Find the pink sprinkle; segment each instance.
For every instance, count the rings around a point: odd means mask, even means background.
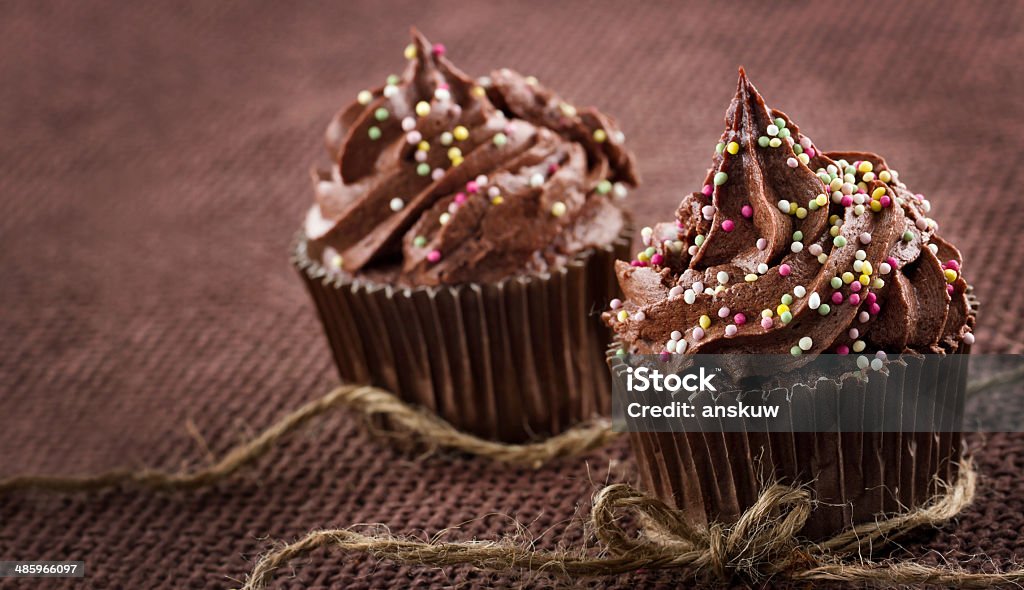
[[[746,316],[742,313],[738,313],[734,315],[734,323],[738,326],[744,325],[746,322]]]
[[[730,314],[730,311],[728,307],[723,306],[723,307],[719,309],[718,314],[719,317],[724,319],[725,318]]]
[[[671,354],[667,351],[662,351],[660,354],[660,359],[662,362],[666,362],[671,359]]]
[[[877,295],[875,293],[871,292],[865,296],[865,300],[869,303],[875,303],[877,299]]]
[[[862,288],[862,284],[858,281],[854,281],[854,282],[850,284],[850,289],[855,293],[859,292]]]
[[[725,337],[731,337],[735,336],[738,330],[737,326],[732,324],[728,324],[725,329]]]
[[[951,295],[954,293],[954,286],[951,284],[947,284],[946,287],[947,293]]]
[[[890,267],[894,269],[897,268],[897,262],[895,258],[893,257],[889,257],[885,260],[890,266]]]
[[[846,207],[850,207],[853,203],[853,201],[852,197],[848,195],[844,195],[841,200],[841,202],[842,206]]]
[[[441,259],[441,252],[435,249],[427,254],[427,260],[432,263],[438,263]]]
[[[837,291],[835,291],[832,295],[831,299],[834,304],[840,304],[842,303],[844,298],[841,292]]]
[[[622,302],[620,299],[616,298],[610,301],[609,306],[612,310],[616,310],[620,308],[622,306]]]
[[[548,167],[548,174],[551,175],[555,173],[559,168],[559,165],[556,163],[551,163]]]
[[[877,315],[881,310],[881,308],[879,304],[875,303],[871,303],[869,307],[869,312],[873,315]]]
[[[703,188],[701,192],[706,196],[710,196],[713,192],[713,186],[710,184],[706,184]]]
[[[466,187],[467,192],[473,193],[477,193],[479,190],[479,186],[475,180],[470,180],[472,181],[467,182]]]
[[[460,204],[464,204],[467,198],[465,194],[460,192],[455,195],[454,199],[455,203]]]
[[[638,260],[632,260],[630,264],[634,267],[643,267],[647,266],[647,264]]]
[[[809,158],[814,158],[816,154],[816,152],[814,148],[807,148],[805,151]]]
[[[705,331],[699,326],[694,328],[692,333],[694,340],[701,340],[705,335]]]
[[[786,264],[782,264],[779,268],[779,274],[784,277],[789,276],[791,273],[791,269],[790,265]]]
[[[659,253],[658,254],[654,254],[651,258],[651,263],[654,265],[660,265],[663,263],[664,259],[663,255]]]
[[[955,260],[950,260],[946,263],[946,267],[958,272],[960,271],[960,267],[959,263]]]
[[[730,232],[734,230],[735,226],[734,221],[727,219],[722,222],[722,229],[727,232]]]
[[[880,203],[883,208],[888,208],[890,207],[892,203],[892,199],[887,195],[883,195],[879,200]]]
[[[753,208],[749,205],[744,205],[741,209],[741,213],[744,217],[750,219],[753,215]]]
[[[439,57],[445,55],[446,49],[444,45],[440,43],[435,43],[432,47],[432,52],[434,55]]]
[[[973,333],[968,332],[963,335],[963,339],[966,344],[970,345],[974,343],[975,341],[975,337]]]
[[[850,350],[848,346],[846,345],[840,345],[835,349],[836,353],[841,355],[845,355],[849,354]]]
[[[765,250],[767,246],[767,240],[764,238],[759,238],[756,242],[756,247],[760,250]]]
[[[770,318],[768,318],[764,317],[766,318],[762,318],[761,323],[762,328],[766,330],[770,329],[773,325],[773,320]]]
[[[859,305],[860,301],[860,297],[858,294],[854,293],[849,296],[849,303],[854,306]]]

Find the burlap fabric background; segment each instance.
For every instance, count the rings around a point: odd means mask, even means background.
[[[6,3],[0,20],[0,475],[90,473],[117,467],[194,468],[337,382],[313,308],[287,261],[287,246],[311,198],[306,170],[320,154],[321,132],[334,110],[402,66],[407,26],[417,24],[433,41],[446,43],[452,59],[474,75],[502,65],[534,74],[580,104],[596,104],[619,118],[638,157],[645,185],[630,198],[640,223],[669,216],[681,196],[701,183],[742,63],[771,104],[788,112],[820,145],[832,149],[872,149],[886,156],[913,188],[932,197],[944,234],[964,250],[967,272],[985,305],[978,333],[978,352],[1022,352],[1024,202],[1018,176],[1024,133],[1020,112],[1022,3],[843,3],[699,3],[631,6],[627,3],[419,3],[339,2],[298,7],[200,2],[163,8],[93,3]],[[0,559],[79,559],[87,561],[87,581],[5,581],[0,587],[235,587],[272,539],[292,539],[311,528],[381,522],[398,532],[428,535],[455,524],[447,538],[492,538],[523,522],[541,547],[578,543],[584,534],[570,519],[585,514],[592,491],[605,481],[631,479],[635,469],[624,444],[534,472],[445,455],[420,459],[392,452],[343,413],[315,423],[251,469],[214,488],[185,494],[118,489],[86,495],[16,494],[0,497]],[[1024,556],[1024,436],[972,437],[983,478],[982,498],[954,526],[907,541],[908,550],[932,562],[984,553],[998,566]],[[464,568],[433,570],[322,553],[278,579],[281,587],[530,585],[543,579],[484,575]],[[671,574],[639,574],[590,582],[597,588],[670,582]],[[191,424],[209,448],[189,435]]]

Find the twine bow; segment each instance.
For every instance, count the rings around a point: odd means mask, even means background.
[[[975,573],[948,566],[932,566],[906,561],[873,562],[858,557],[922,525],[939,525],[956,515],[973,500],[977,475],[970,462],[961,462],[958,482],[942,486],[942,492],[921,508],[847,530],[821,543],[810,543],[798,536],[815,505],[808,490],[777,484],[767,487],[754,504],[733,525],[713,524],[707,528],[691,526],[682,513],[626,484],[613,484],[598,491],[594,497],[590,523],[604,550],[593,557],[565,551],[540,551],[510,543],[482,541],[456,542],[418,541],[386,534],[368,535],[349,529],[312,531],[303,538],[261,557],[246,583],[243,590],[256,590],[266,587],[276,571],[294,559],[323,547],[366,553],[382,559],[428,566],[470,565],[483,570],[544,572],[574,577],[622,574],[642,569],[676,569],[694,578],[710,578],[725,582],[736,577],[752,582],[771,580],[848,582],[880,586],[927,584],[972,588],[1024,583],[1024,569],[992,573]],[[621,523],[632,512],[644,526],[641,535],[631,534]]]

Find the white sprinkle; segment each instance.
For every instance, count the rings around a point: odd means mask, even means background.
[[[816,292],[812,292],[810,296],[808,302],[808,307],[813,310],[817,310],[820,307],[821,301],[820,295]]]
[[[788,200],[783,199],[778,202],[778,208],[784,213],[788,214],[790,209],[790,204]]]
[[[676,352],[680,354],[684,353],[687,350],[688,342],[684,340],[679,340],[676,345]]]
[[[613,185],[613,197],[620,199],[626,198],[628,194],[627,186],[620,182],[618,182]]]
[[[414,130],[416,126],[416,122],[414,118],[408,116],[402,119],[401,125],[402,129],[407,132]]]
[[[793,294],[800,299],[806,295],[806,288],[800,285],[796,285],[793,290]]]
[[[870,319],[870,315],[868,311],[861,311],[858,316],[858,319],[860,323],[867,323]]]
[[[724,319],[724,318],[728,317],[730,313],[730,309],[728,307],[724,306],[719,309],[718,314],[719,317]]]
[[[667,352],[674,353],[676,349],[676,340],[670,340],[665,343],[665,348]]]
[[[867,232],[864,232],[860,234],[859,239],[861,243],[866,245],[871,243],[871,234]]]
[[[682,339],[682,334],[680,331],[676,330],[671,333],[670,336],[672,340],[676,340],[677,341]]]
[[[763,275],[764,274],[768,272],[769,268],[767,264],[765,263],[759,263],[756,269],[758,273]]]
[[[396,198],[391,199],[389,204],[391,211],[397,212],[403,209],[405,204],[401,198]]]
[[[923,231],[927,229],[928,225],[927,221],[923,218],[919,218],[915,221],[915,225],[919,230]]]
[[[706,220],[712,220],[715,212],[715,207],[711,205],[704,205],[701,210],[703,216]]]
[[[487,193],[489,197],[493,198],[499,196],[500,194],[500,189],[496,186],[492,186],[487,189]]]
[[[804,351],[808,351],[812,348],[813,344],[812,338],[805,336],[800,339],[798,343],[799,348]]]
[[[450,220],[451,216],[450,214],[446,212],[447,213],[442,213],[439,218],[439,223],[442,225],[446,225]]]
[[[419,131],[411,130],[406,135],[406,140],[408,144],[414,145],[419,143],[422,139],[422,135]]]
[[[792,252],[797,253],[801,252],[802,251],[804,246],[802,242],[801,242],[796,241],[791,244],[791,248]]]
[[[799,161],[795,158],[791,157],[787,159],[787,166],[791,168],[795,168],[799,165]]]
[[[539,187],[543,185],[545,180],[543,175],[539,173],[534,173],[530,178],[529,183],[531,187],[535,188]]]
[[[414,159],[418,162],[425,162],[428,156],[427,152],[418,150],[415,152]]]
[[[823,253],[823,247],[819,244],[815,243],[808,247],[809,253],[815,256],[818,256]]]
[[[696,282],[692,283],[691,287],[695,293],[702,293],[704,290],[704,285],[702,281],[694,281]]]
[[[733,324],[728,324],[725,329],[725,337],[731,337],[735,336],[738,330],[737,326]]]
[[[800,144],[805,150],[811,148],[813,144],[809,137],[805,136],[800,139]]]
[[[872,370],[878,371],[882,369],[883,365],[883,361],[880,359],[876,358],[870,362],[870,366]]]
[[[863,260],[854,260],[853,267],[854,271],[860,273],[863,269],[863,264],[864,264]]]
[[[934,254],[938,254],[938,247],[936,244],[930,243],[929,242],[928,247],[932,252]]]
[[[723,285],[729,283],[729,274],[725,271],[719,271],[716,276],[718,282]]]
[[[857,261],[862,261],[866,260],[866,253],[867,252],[862,249],[858,249],[855,253],[855,257]]]
[[[858,368],[862,369],[866,369],[870,366],[870,362],[866,356],[859,356],[857,359],[857,364]]]
[[[675,286],[670,289],[669,294],[669,298],[673,298],[677,297],[682,294],[684,291],[683,287],[679,286]]]
[[[695,301],[696,297],[696,293],[691,290],[686,290],[684,293],[684,301],[688,304],[692,305]]]
[[[393,85],[386,85],[383,90],[383,95],[388,98],[392,98],[396,96],[399,92],[398,86]]]
[[[890,273],[892,269],[890,264],[887,262],[881,262],[878,269],[881,274],[886,275]]]
[[[883,351],[882,352],[881,350],[876,352],[875,356],[879,359],[885,360],[887,358],[887,354]]]
[[[970,345],[974,344],[975,340],[975,337],[973,333],[969,332],[968,332],[963,335],[963,340],[966,344]]]
[[[622,301],[620,299],[616,298],[610,301],[609,305],[610,309],[615,310],[619,309],[622,305]]]
[[[698,248],[696,245],[690,245],[687,251],[689,255],[692,256],[696,255]]]
[[[634,314],[633,319],[637,321],[642,321],[646,319],[646,315],[644,311],[641,310]]]
[[[767,127],[767,134],[772,137],[776,137],[779,133],[779,127],[774,124],[769,124]]]
[[[765,250],[767,246],[767,240],[764,238],[759,238],[756,243],[756,246],[758,250]]]
[[[848,333],[848,336],[852,339],[856,340],[859,336],[859,330],[856,328],[851,328]]]
[[[482,174],[476,177],[475,181],[477,185],[481,187],[487,184],[488,180],[487,176]]]
[[[437,181],[444,177],[445,173],[443,169],[439,168],[435,168],[432,172],[431,176],[432,180]]]
[[[451,99],[451,95],[449,89],[439,88],[434,91],[434,97],[439,101],[445,102]]]

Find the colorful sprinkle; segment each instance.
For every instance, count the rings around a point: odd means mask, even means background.
[[[726,183],[728,179],[728,174],[724,172],[717,172],[713,178],[713,182],[715,186],[720,186]]]
[[[396,212],[401,211],[405,204],[405,202],[400,198],[397,197],[390,200],[389,206],[392,211]]]
[[[371,126],[368,130],[368,137],[372,140],[378,140],[382,135],[380,128],[376,126]]]
[[[441,252],[435,249],[427,254],[427,260],[432,263],[438,263],[441,259]]]

